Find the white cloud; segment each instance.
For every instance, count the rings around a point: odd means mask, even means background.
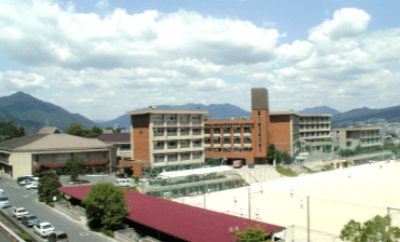
[[[100,0],[100,1],[96,3],[96,7],[102,8],[107,7],[109,6],[109,2],[106,0]]]
[[[378,107],[390,102],[396,104],[397,81],[400,74],[385,69],[385,65],[400,65],[400,28],[391,29],[368,33],[368,26],[372,17],[361,9],[341,9],[334,12],[333,16],[316,27],[310,28],[308,40],[296,40],[291,43],[278,43],[284,35],[270,23],[261,28],[250,22],[229,18],[217,18],[183,10],[168,15],[154,10],[136,14],[128,14],[124,9],[114,9],[104,17],[91,13],[77,13],[73,4],[59,5],[56,1],[46,0],[24,1],[17,5],[10,0],[0,1],[0,48],[12,59],[28,67],[28,73],[17,71],[0,72],[1,94],[8,95],[13,91],[33,92],[44,97],[43,93],[52,93],[48,99],[72,112],[77,112],[93,119],[112,119],[130,110],[159,104],[214,103],[231,103],[250,110],[250,86],[259,87],[260,83],[268,88],[272,110],[284,110],[314,106],[318,103],[338,108],[343,107],[347,109],[360,106]],[[388,93],[386,102],[378,92]],[[364,95],[371,95],[377,99],[364,99]]]

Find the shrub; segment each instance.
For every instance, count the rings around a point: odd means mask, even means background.
[[[276,166],[276,171],[281,174],[285,176],[294,177],[298,176],[297,175],[296,173],[289,168],[286,169],[281,166]]]
[[[132,175],[131,178],[132,178],[136,181],[134,182],[137,182],[139,181],[139,177],[136,175]]]
[[[96,172],[99,173],[103,171],[103,168],[99,166],[95,168]]]
[[[110,237],[114,237],[114,234],[112,230],[108,230],[103,228],[99,230],[101,231],[101,232]]]
[[[22,239],[28,242],[32,241],[32,239],[30,235],[26,233],[22,232],[18,232],[17,235]]]
[[[137,187],[126,187],[125,189],[133,191],[138,192]]]
[[[325,165],[324,168],[329,171],[330,170],[334,170],[334,168],[328,165]]]

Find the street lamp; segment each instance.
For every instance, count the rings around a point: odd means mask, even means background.
[[[236,241],[235,237],[235,233],[239,231],[239,227],[237,226],[233,227],[231,227],[229,228],[229,232],[230,232],[233,238],[233,241]]]

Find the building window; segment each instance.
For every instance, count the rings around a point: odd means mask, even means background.
[[[239,137],[234,137],[234,144],[241,144],[241,138]]]
[[[178,124],[177,123],[177,115],[175,114],[168,114],[170,115],[166,115],[166,118],[167,124],[172,125]]]
[[[188,152],[184,152],[186,153],[181,153],[180,155],[180,159],[181,161],[185,161],[190,160],[190,153]]]
[[[244,150],[243,148],[244,152],[252,152],[252,148],[244,148]]]
[[[200,124],[201,122],[201,115],[192,115],[192,124]]]
[[[190,115],[179,115],[179,120],[180,124],[189,124],[190,119],[189,116]]]
[[[167,128],[167,136],[176,136],[177,134],[177,129],[175,128]]]
[[[202,140],[193,140],[193,147],[201,147],[202,145]]]
[[[207,147],[209,148],[205,148],[205,152],[211,152],[211,148]]]
[[[162,128],[155,128],[154,131],[154,136],[163,136],[164,134],[164,129]]]
[[[154,124],[162,124],[164,123],[163,116],[162,114],[156,114],[153,116],[153,120]]]
[[[162,141],[158,141],[154,142],[154,149],[164,149],[164,142]]]
[[[229,124],[225,124],[224,126],[223,124],[223,128],[224,134],[226,134],[230,133],[231,127]]]
[[[154,163],[164,163],[164,159],[165,155],[156,154],[158,155],[154,155]]]
[[[213,138],[214,142],[214,145],[219,145],[220,143],[220,139],[221,141],[220,137],[215,137]]]
[[[168,141],[167,144],[168,149],[176,149],[177,147],[177,141]]]
[[[90,158],[90,154],[88,153],[86,153],[86,158],[89,159]]]
[[[224,144],[230,144],[231,142],[231,138],[229,137],[225,137],[223,138],[224,140]]]
[[[210,144],[210,138],[209,137],[205,137],[204,142],[206,144]]]
[[[201,128],[193,128],[192,132],[194,132],[191,134],[196,135],[201,135]]]
[[[233,132],[236,133],[240,133],[241,129],[240,131],[240,125],[234,125],[233,128]]]
[[[234,148],[234,152],[242,152],[242,149],[240,148]]]
[[[204,128],[204,133],[206,134],[210,134],[210,125],[205,125]]]
[[[221,148],[214,148],[213,151],[216,152],[221,152]]]
[[[121,145],[120,150],[130,150],[130,145],[128,144],[124,144],[126,145]]]
[[[230,148],[223,148],[223,152],[232,152],[232,149]]]
[[[35,162],[39,162],[39,156],[37,156],[39,155],[35,156]]]
[[[244,133],[251,133],[251,125],[247,124],[245,124],[243,128],[244,129]]]
[[[346,142],[346,146],[349,147],[351,147],[351,142]]]
[[[190,146],[190,140],[181,140],[180,143],[180,148],[189,148]]]
[[[247,144],[251,144],[252,143],[252,139],[251,136],[246,136],[248,137],[244,137],[244,143]]]
[[[167,157],[167,161],[170,162],[176,162],[177,160],[177,154],[176,153],[174,154],[168,154]]]
[[[214,135],[219,135],[220,133],[220,125],[213,125],[213,129]]]
[[[195,151],[197,152],[193,152],[193,160],[200,159],[202,158],[202,152],[200,151]]]
[[[188,128],[180,128],[180,134],[181,136],[185,136],[189,135],[190,129]]]

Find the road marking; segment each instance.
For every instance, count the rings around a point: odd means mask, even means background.
[[[79,235],[83,237],[88,235],[90,234],[85,232],[83,233],[79,233]]]

